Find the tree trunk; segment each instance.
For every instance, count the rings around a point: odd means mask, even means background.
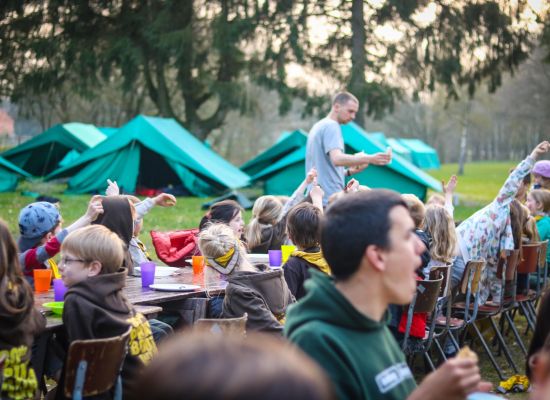
[[[352,48],[351,54],[352,64],[349,88],[350,92],[356,96],[360,102],[358,111],[356,116],[355,121],[360,127],[365,127],[366,102],[367,97],[365,92],[366,84],[365,74],[366,60],[366,53],[365,48],[366,38],[364,12],[362,0],[352,0],[352,15],[351,19],[352,31]]]
[[[464,165],[466,160],[467,144],[468,128],[468,124],[464,122],[463,126],[460,144],[460,151],[458,167],[457,175],[462,176],[464,173]]]

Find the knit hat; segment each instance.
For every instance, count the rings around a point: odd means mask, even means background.
[[[543,160],[535,163],[533,170],[532,168],[532,173],[535,174],[539,175],[545,178],[550,178],[550,161],[548,160]]]
[[[22,209],[19,215],[19,225],[20,235],[18,243],[20,252],[23,252],[33,247],[49,232],[59,223],[60,219],[59,211],[56,206],[48,202],[35,202],[28,205]]]

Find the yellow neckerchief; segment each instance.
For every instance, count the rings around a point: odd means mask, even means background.
[[[54,259],[52,258],[51,258],[47,260],[48,263],[55,279],[60,279],[61,277],[58,266]]]
[[[135,238],[139,249],[141,250],[149,261],[153,261],[152,260],[149,253],[148,252],[143,242],[142,243],[139,239]]]
[[[321,251],[317,252],[312,252],[312,253],[296,250],[290,255],[301,258],[318,268],[322,272],[328,275],[331,275],[331,269],[330,267],[324,258]]]
[[[217,258],[213,258],[205,257],[206,261],[206,264],[212,267],[222,274],[230,274],[238,263],[239,261],[239,250],[235,248],[239,245],[236,241],[235,245],[231,248],[223,255]]]
[[[544,218],[547,215],[543,214],[540,214],[536,215],[533,217],[535,220],[537,222]]]

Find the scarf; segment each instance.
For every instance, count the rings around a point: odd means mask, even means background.
[[[331,275],[331,269],[330,267],[324,258],[321,251],[317,252],[312,252],[312,253],[296,250],[290,255],[292,256],[301,258],[313,265],[317,268],[322,272],[328,275]]]

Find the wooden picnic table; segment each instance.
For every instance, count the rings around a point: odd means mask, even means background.
[[[155,277],[155,283],[170,283],[196,285],[201,287],[195,290],[182,292],[182,291],[171,292],[161,291],[142,287],[140,277],[128,276],[126,286],[123,290],[130,303],[134,305],[140,312],[152,318],[162,310],[164,304],[169,304],[172,309],[177,307],[177,303],[187,299],[200,298],[204,298],[210,295],[219,295],[225,292],[225,282],[215,282],[207,288],[204,283],[204,276],[194,276],[191,267],[181,268],[180,274],[164,277]],[[45,303],[54,301],[54,293],[52,288],[48,292],[40,293],[35,293],[35,306],[42,312],[48,312],[42,305]],[[47,329],[53,329],[62,325],[61,317],[47,313]]]

